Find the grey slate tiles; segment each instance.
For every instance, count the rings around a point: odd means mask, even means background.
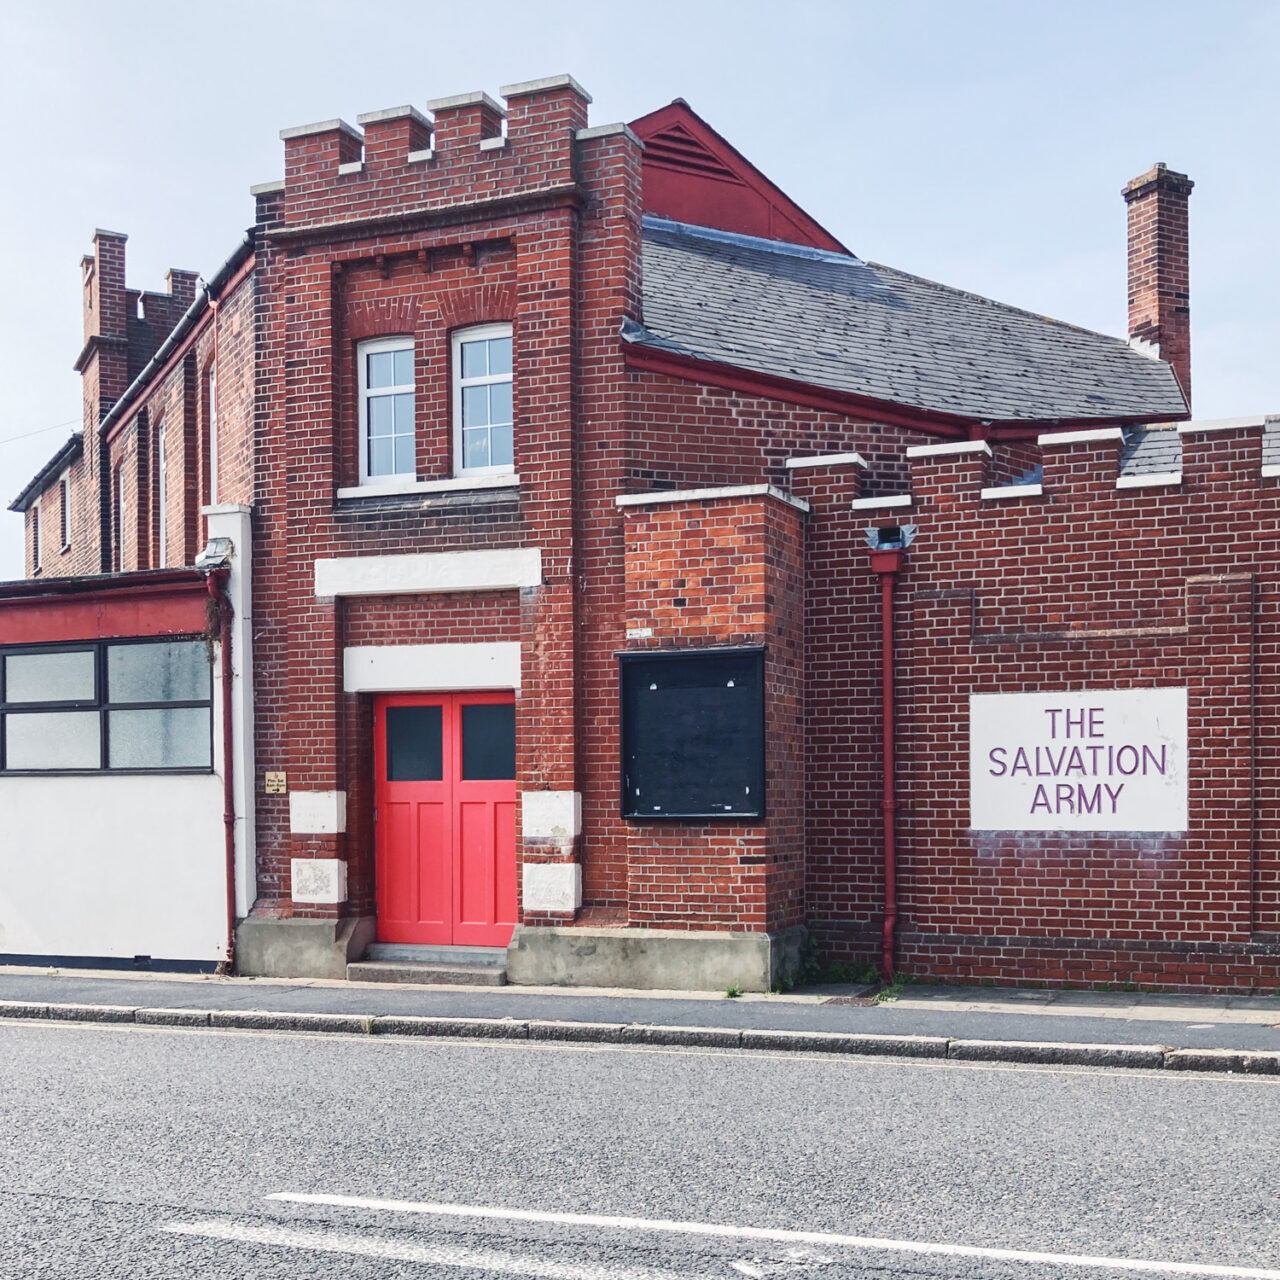
[[[1136,351],[1121,339],[1081,329],[853,257],[703,229],[649,217],[644,222],[644,324],[629,322],[622,333],[625,340],[754,372],[811,384],[891,404],[991,422],[1091,421],[1122,418],[1155,420],[1186,416],[1185,403],[1169,365]]]

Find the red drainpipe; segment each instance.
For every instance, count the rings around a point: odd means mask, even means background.
[[[234,759],[232,697],[231,629],[232,611],[230,602],[224,594],[230,571],[224,567],[210,573],[207,580],[208,593],[218,611],[221,658],[221,692],[222,714],[224,806],[224,843],[227,941],[225,962],[226,972],[233,973],[235,962],[236,883],[235,866],[235,807],[233,767]]]
[[[902,549],[872,550],[870,559],[872,571],[879,575],[881,591],[882,671],[882,727],[884,866],[884,914],[882,934],[881,965],[884,982],[892,982],[896,967],[895,938],[897,919],[896,813],[895,780],[896,776],[895,753],[896,733],[895,714],[894,591],[896,576],[902,567],[904,556]]]

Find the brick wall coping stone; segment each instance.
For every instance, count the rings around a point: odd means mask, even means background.
[[[432,122],[430,118],[413,106],[407,104],[359,114],[356,117],[356,123],[361,126],[371,123],[375,123],[404,118],[412,119],[425,126],[429,127]]]
[[[344,500],[427,493],[447,492],[520,487],[520,476],[513,474],[455,477],[430,480],[394,481],[339,488],[336,492],[336,498]]]
[[[254,197],[284,192],[288,188],[285,179],[277,179],[252,185],[249,188],[249,194]]]
[[[1037,443],[1040,448],[1069,445],[1079,443],[1096,442],[1112,440],[1118,443],[1123,443],[1124,434],[1121,428],[1117,427],[1104,428],[1058,433],[1044,433],[1037,436]]]
[[[992,451],[987,441],[954,441],[941,444],[911,446],[907,448],[906,455],[908,459],[974,453],[992,457]]]
[[[476,105],[483,105],[499,115],[506,115],[503,107],[483,91],[473,91],[431,100],[427,103],[428,110],[433,112],[442,111]]]
[[[850,504],[851,510],[870,510],[896,508],[909,508],[913,501],[913,494],[901,494],[888,496],[860,498],[853,500]]]
[[[1252,415],[1216,420],[1194,421],[1178,424],[1175,429],[1181,434],[1186,434],[1249,428],[1254,427],[1265,427],[1269,415]]]
[[[525,96],[557,88],[569,88],[579,94],[590,104],[593,100],[591,96],[571,75],[564,73],[500,87],[499,92],[503,98],[509,100],[515,97]]]
[[[285,128],[279,131],[279,138],[286,141],[311,135],[328,133],[336,131],[341,132],[363,143],[363,133],[339,117],[333,119]]]
[[[575,140],[581,142],[587,141],[597,138],[616,136],[625,136],[643,148],[644,143],[625,122],[615,122],[579,129],[575,135]]]
[[[855,452],[791,457],[786,459],[784,465],[789,469],[829,466],[854,465],[865,470],[869,465],[861,455]]]
[[[1118,477],[1115,483],[1117,489],[1143,488],[1180,485],[1183,479],[1181,471],[1131,475],[1122,475]]]
[[[745,485],[685,490],[668,490],[618,495],[615,500],[619,507],[643,506],[696,501],[763,496],[771,497],[806,513],[811,509],[807,501],[793,496],[770,484]]]
[[[1038,483],[990,487],[986,487],[981,490],[981,498],[1000,500],[1022,498],[1038,497],[1043,495],[1043,485]]]

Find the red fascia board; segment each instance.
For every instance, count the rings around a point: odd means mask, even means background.
[[[184,570],[146,576],[145,582],[130,574],[130,580],[94,584],[81,579],[0,584],[0,645],[28,645],[124,637],[199,634],[207,629],[207,577],[202,571]]]
[[[1144,425],[1154,420],[1151,415],[1138,415],[1069,419],[992,422],[888,403],[871,398],[824,388],[628,342],[624,346],[624,358],[629,367],[714,386],[744,394],[773,399],[872,422],[901,426],[935,435],[959,438],[987,438],[1012,441],[1032,440],[1048,432],[1108,426]],[[1160,422],[1189,419],[1189,413],[1173,418],[1160,417]]]

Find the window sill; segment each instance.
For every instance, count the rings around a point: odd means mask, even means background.
[[[338,488],[335,498],[342,500],[454,492],[471,490],[519,487],[520,477],[513,473],[476,476],[466,476],[437,480],[401,480],[382,483],[370,483],[352,487]]]

